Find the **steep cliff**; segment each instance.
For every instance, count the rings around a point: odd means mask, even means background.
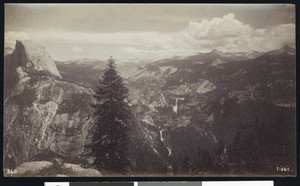
[[[9,155],[13,157],[17,165],[27,161],[42,160],[51,160],[54,156],[58,156],[68,162],[73,162],[80,161],[79,157],[88,152],[84,149],[84,145],[89,142],[90,136],[89,131],[92,126],[92,119],[90,107],[92,90],[66,81],[62,80],[60,75],[51,57],[45,52],[44,48],[28,41],[17,41],[15,51],[5,56],[5,75],[4,79],[5,83],[4,120],[4,157]]]
[[[59,73],[54,62],[44,48],[33,42],[28,40],[23,41],[16,41],[15,49],[12,53],[11,49],[7,51],[5,55],[4,66],[4,98],[6,98],[10,93],[15,86],[25,75],[29,73],[32,75],[44,75],[56,77],[61,78]]]

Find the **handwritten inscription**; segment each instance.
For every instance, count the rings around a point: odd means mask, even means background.
[[[284,166],[277,166],[276,169],[278,172],[291,172],[291,171],[290,167]]]

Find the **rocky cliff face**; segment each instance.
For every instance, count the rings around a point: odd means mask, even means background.
[[[68,162],[76,161],[73,157],[78,157],[85,154],[84,145],[89,142],[90,137],[89,131],[92,126],[92,120],[90,107],[92,90],[69,82],[63,81],[53,61],[43,48],[28,41],[22,42],[17,40],[16,47],[13,53],[5,56],[5,88],[6,92],[4,106],[4,156],[12,156],[18,165],[24,162],[36,160],[51,160],[52,156],[58,155],[63,158]]]
[[[16,41],[15,49],[13,52],[8,49],[5,56],[4,65],[4,97],[6,98],[10,92],[21,79],[27,74],[44,75],[56,77],[61,78],[59,73],[54,62],[47,52],[46,52],[44,48],[35,43],[31,41]]]
[[[43,71],[47,72],[51,75],[61,78],[61,77],[52,59],[46,51],[45,48],[31,41],[27,40],[23,41],[16,41],[15,49],[13,54],[12,57],[12,63],[16,64],[16,66],[25,67],[32,70]]]

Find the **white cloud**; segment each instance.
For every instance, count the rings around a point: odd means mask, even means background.
[[[295,24],[285,24],[272,27],[264,29],[254,29],[249,25],[237,20],[234,14],[231,13],[220,18],[214,18],[210,20],[204,20],[200,22],[190,22],[189,25],[182,33],[184,40],[188,43],[190,43],[190,47],[200,51],[206,48],[211,49],[216,48],[220,50],[227,51],[244,51],[259,50],[264,51],[274,49],[280,47],[284,44],[289,44],[293,46],[295,45]]]
[[[124,47],[120,49],[123,51],[123,52],[135,54],[143,52],[143,50],[140,50],[133,47]]]
[[[254,29],[249,25],[237,20],[234,14],[231,13],[219,18],[214,18],[210,20],[203,20],[199,22],[191,21],[188,25],[188,27],[180,32],[164,34],[155,34],[149,35],[145,38],[139,41],[143,46],[145,51],[142,52],[145,54],[150,52],[153,54],[157,53],[157,54],[169,56],[178,55],[186,55],[201,51],[206,52],[213,49],[217,49],[222,51],[237,52],[241,51],[245,52],[255,50],[262,51],[266,51],[278,48],[286,44],[293,46],[295,46],[295,24],[284,24],[267,28],[259,29]],[[129,53],[136,52],[131,50]]]
[[[73,51],[76,52],[82,52],[84,50],[81,48],[76,46],[70,49]]]
[[[68,43],[71,47],[71,51],[84,53],[82,51],[97,50],[85,48],[86,44],[91,44],[99,46],[99,50],[105,47],[105,51],[109,54],[113,53],[114,55],[119,52],[128,57],[132,56],[144,58],[159,58],[170,57],[176,55],[189,55],[198,52],[204,52],[216,49],[223,51],[229,51],[233,52],[242,51],[253,51],[251,50],[265,51],[278,48],[285,44],[295,46],[295,24],[289,23],[266,28],[255,29],[248,24],[241,22],[234,14],[230,13],[223,16],[210,19],[205,19],[201,21],[190,21],[185,29],[178,32],[169,33],[147,32],[127,32],[105,33],[69,32],[62,30],[52,30],[38,31],[34,30],[23,32],[14,32],[10,31],[5,33],[5,44],[10,44],[14,43],[16,39],[30,39],[39,41],[43,43],[54,43],[58,45]]]
[[[188,27],[185,31],[193,37],[193,38],[198,39],[205,39],[216,40],[225,38],[229,37],[235,37],[239,35],[244,33],[248,33],[252,30],[249,25],[243,23],[235,19],[235,15],[231,13],[227,14],[229,15],[225,15],[221,18],[214,18],[210,20],[208,20],[204,19],[204,20],[200,22],[196,22],[192,21],[190,22]]]

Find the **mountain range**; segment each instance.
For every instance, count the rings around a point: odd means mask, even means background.
[[[254,51],[250,53],[231,53],[214,50],[185,57],[177,57],[146,63],[122,63],[116,67],[129,88],[129,99],[137,121],[136,131],[131,134],[140,143],[132,147],[135,154],[131,160],[135,168],[132,172],[133,175],[196,175],[200,176],[215,175],[295,175],[295,143],[296,63],[294,48],[286,45],[281,48],[263,53]],[[52,161],[54,157],[60,157],[66,162],[89,167],[94,158],[88,156],[88,149],[84,147],[90,143],[94,119],[89,105],[92,101],[93,90],[106,67],[106,62],[99,60],[74,60],[65,62],[55,61],[51,58],[44,48],[30,41],[17,41],[15,49],[6,49],[4,64],[4,157],[11,155],[19,166],[27,162]],[[287,166],[294,171],[284,173],[276,171],[276,166]]]

